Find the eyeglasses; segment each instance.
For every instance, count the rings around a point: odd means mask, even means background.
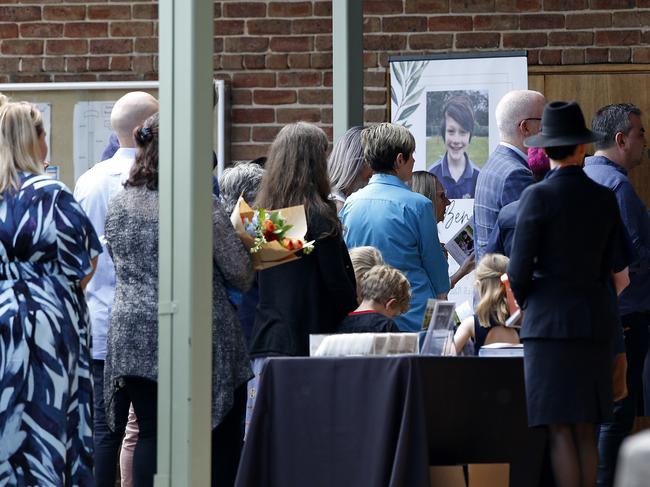
[[[523,123],[521,122],[532,120],[539,121],[543,120],[541,118],[529,117],[531,118],[526,118],[521,120],[519,123]]]

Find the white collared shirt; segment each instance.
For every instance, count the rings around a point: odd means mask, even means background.
[[[499,144],[509,148],[516,152],[516,153],[522,157],[524,161],[528,161],[528,156],[526,152],[525,154],[522,150],[515,146],[506,142],[500,141]]]
[[[102,243],[103,251],[98,258],[96,271],[86,289],[86,298],[90,313],[92,326],[93,348],[93,360],[105,360],[107,335],[115,290],[115,268],[106,248],[104,234],[104,222],[109,203],[114,196],[123,189],[123,183],[127,178],[135,159],[136,148],[119,148],[113,157],[97,164],[82,175],[78,180],[75,186],[74,195],[91,221]]]

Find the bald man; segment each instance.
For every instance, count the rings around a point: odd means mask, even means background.
[[[86,297],[91,317],[93,346],[95,474],[97,487],[107,486],[114,487],[118,453],[128,415],[129,403],[121,404],[116,399],[115,410],[117,431],[113,432],[107,427],[103,397],[103,377],[107,334],[114,297],[115,277],[115,268],[105,247],[104,252],[99,256],[96,272],[86,288]],[[81,176],[76,183],[74,194],[93,224],[98,235],[103,239],[104,231],[104,222],[109,202],[122,188],[122,184],[127,178],[135,159],[136,147],[133,131],[149,117],[158,111],[158,101],[146,92],[130,92],[118,100],[113,107],[111,114],[111,124],[119,142],[120,147],[111,158],[98,163]]]
[[[474,237],[476,259],[477,263],[485,253],[485,249],[501,208],[510,203],[519,199],[522,192],[526,187],[535,182],[533,175],[527,164],[527,150],[523,143],[524,138],[540,133],[541,125],[541,118],[546,100],[541,93],[529,90],[515,90],[507,93],[498,103],[495,114],[501,142],[490,156],[479,174],[475,191],[474,210],[474,222],[475,226]]]

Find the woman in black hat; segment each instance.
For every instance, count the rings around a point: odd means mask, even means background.
[[[612,410],[611,342],[618,322],[616,296],[627,284],[626,264],[620,261],[625,248],[618,207],[613,193],[589,179],[582,170],[586,144],[601,137],[586,128],[581,110],[575,102],[551,102],[544,109],[541,134],[525,139],[526,146],[544,147],[551,161],[551,170],[543,181],[528,188],[522,194],[508,274],[513,291],[524,312],[521,334],[525,352],[524,362],[529,426],[548,426],[553,467],[558,486],[595,486],[598,459],[594,425],[603,421]]]

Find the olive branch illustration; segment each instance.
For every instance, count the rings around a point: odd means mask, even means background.
[[[418,61],[416,62],[398,62],[392,64],[394,77],[401,95],[399,98],[395,89],[395,85],[391,83],[391,102],[397,106],[396,113],[395,122],[400,124],[409,129],[411,125],[408,121],[408,117],[416,111],[420,104],[418,101],[425,87],[418,87],[420,79],[426,65],[426,61]]]

